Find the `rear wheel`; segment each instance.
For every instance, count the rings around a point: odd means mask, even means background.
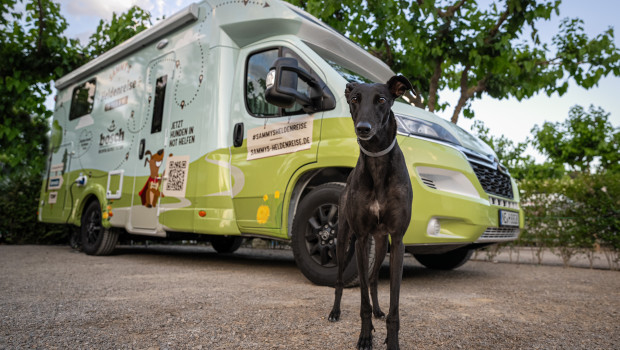
[[[82,216],[80,231],[81,231],[81,246],[83,251],[89,255],[109,255],[114,249],[118,240],[118,232],[104,227],[102,223],[102,214],[99,202],[95,200],[88,204]]]
[[[231,253],[235,252],[241,245],[243,241],[243,237],[233,236],[214,236],[211,240],[211,244],[214,249],[220,254]]]
[[[473,250],[466,248],[461,248],[440,254],[413,254],[417,261],[426,267],[431,269],[442,270],[450,270],[458,268],[467,262],[473,254]]]
[[[338,269],[336,253],[338,222],[338,205],[340,195],[344,189],[344,184],[338,183],[328,183],[316,187],[303,199],[297,209],[293,223],[292,246],[296,263],[305,277],[315,284],[329,286],[334,286],[336,282]],[[355,255],[345,269],[343,275],[344,286],[352,286],[358,283],[358,273]],[[374,240],[371,239],[369,269],[370,271],[374,264]],[[347,250],[351,244],[347,242]]]

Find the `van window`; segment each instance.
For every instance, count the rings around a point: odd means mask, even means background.
[[[293,107],[286,109],[282,109],[268,103],[265,99],[266,81],[266,77],[270,68],[278,57],[292,57],[297,59],[299,66],[308,72],[318,80],[321,80],[314,72],[307,63],[302,60],[294,51],[284,47],[280,47],[258,52],[250,55],[247,62],[246,73],[246,103],[248,111],[254,116],[260,117],[283,116],[301,114],[305,113],[300,105],[296,103]],[[297,90],[309,96],[310,94],[310,86],[299,78]]]
[[[265,100],[266,80],[267,73],[274,62],[278,57],[280,50],[276,48],[253,54],[249,57],[247,65],[246,82],[246,100],[247,106],[251,114],[258,116],[274,116],[278,114],[278,107],[270,104]]]
[[[165,95],[167,83],[167,74],[158,78],[156,82],[154,103],[153,108],[153,116],[152,120],[151,133],[156,133],[162,131],[162,123],[164,108]]]
[[[92,111],[94,102],[94,98],[96,89],[96,78],[94,78],[88,81],[87,81],[82,84],[75,87],[73,91],[71,103],[69,116],[69,120],[73,120],[85,115],[90,114]]]

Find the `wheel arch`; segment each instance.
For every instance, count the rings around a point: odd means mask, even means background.
[[[299,204],[310,191],[317,186],[327,183],[333,182],[342,183],[346,183],[348,176],[353,169],[348,167],[322,167],[324,168],[311,169],[302,173],[298,178],[292,192],[289,203],[287,221],[287,236],[290,240],[292,236],[293,222]]]
[[[76,206],[72,211],[73,221],[74,225],[81,226],[81,222],[84,211],[92,201],[98,201],[102,210],[107,203],[104,189],[100,186],[96,186],[94,187],[90,187],[85,190],[81,197],[81,200],[77,201]],[[109,228],[109,222],[104,221],[104,227]]]

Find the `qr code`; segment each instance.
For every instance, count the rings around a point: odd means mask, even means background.
[[[182,160],[178,161],[170,161],[168,167],[169,175],[166,184],[166,191],[183,191],[184,187],[184,183],[186,178],[187,162],[186,160]]]

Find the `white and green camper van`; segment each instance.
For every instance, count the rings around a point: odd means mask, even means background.
[[[82,248],[87,254],[102,255],[112,252],[121,233],[167,238],[194,236],[209,239],[218,252],[233,252],[247,236],[292,242],[298,267],[313,283],[330,284],[335,280],[335,242],[337,223],[337,199],[347,177],[360,155],[343,90],[348,81],[386,82],[394,73],[385,64],[309,14],[289,4],[274,0],[240,1],[208,0],[193,4],[58,80],[48,167],[40,196],[39,221],[79,226]],[[480,140],[445,120],[401,101],[393,106],[399,125],[398,141],[407,161],[414,193],[412,222],[403,240],[408,250],[426,267],[448,269],[464,264],[474,249],[493,243],[516,240],[524,221],[517,186],[491,149]],[[296,68],[288,72],[299,75],[291,86],[280,86],[280,97],[297,101],[292,108],[281,108],[266,101],[266,86],[280,82],[268,81],[268,74],[277,58],[292,58]],[[356,275],[355,261],[346,273]]]

